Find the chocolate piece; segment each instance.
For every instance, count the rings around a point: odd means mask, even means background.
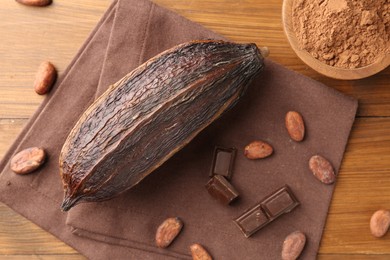
[[[215,175],[221,175],[230,180],[232,175],[235,156],[236,156],[236,149],[234,148],[228,148],[217,146],[216,145],[214,152],[212,166],[210,174],[210,177],[213,177]]]
[[[289,187],[285,185],[267,197],[259,203],[245,212],[240,216],[234,220],[234,221],[243,233],[247,238],[280,216],[284,214],[289,212],[300,204]]]
[[[210,195],[222,203],[227,205],[237,198],[239,195],[235,188],[222,176],[218,175],[214,175],[209,181],[206,185],[206,188]]]
[[[287,185],[277,191],[264,200],[263,200],[261,204],[263,208],[270,217],[275,218],[282,214],[290,212],[292,209],[299,205],[299,203],[289,187]]]
[[[270,220],[263,210],[260,204],[259,204],[247,211],[242,215],[233,221],[235,221],[235,222],[244,234],[244,236],[248,238],[250,236],[265,225],[269,223]]]

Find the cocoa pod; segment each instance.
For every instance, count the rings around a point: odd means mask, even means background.
[[[303,119],[301,115],[297,112],[293,111],[289,111],[286,115],[285,120],[285,124],[288,132],[291,138],[295,141],[299,142],[303,140],[304,138],[305,132],[305,128]]]
[[[192,244],[190,247],[190,249],[192,257],[193,260],[212,260],[213,258],[211,256],[202,245],[198,244]]]
[[[50,5],[52,2],[52,0],[16,0],[16,2],[17,2],[24,5],[31,6],[42,6],[40,7]]]
[[[390,226],[390,211],[386,210],[377,210],[372,216],[370,220],[370,230],[372,235],[379,238],[385,235],[387,232]]]
[[[40,95],[43,95],[49,92],[55,81],[57,77],[57,72],[54,66],[50,62],[46,61],[41,63],[36,74],[34,85],[35,92]]]
[[[269,156],[273,153],[273,149],[272,146],[267,143],[263,141],[253,141],[245,147],[244,151],[244,155],[249,159],[260,159],[265,158]]]
[[[254,77],[260,72],[264,65],[263,58],[255,44],[238,44],[220,41],[207,40],[209,41],[195,41],[181,44],[158,55],[137,68],[112,86],[89,107],[75,125],[64,144],[60,156],[60,172],[63,182],[65,193],[61,208],[65,211],[81,201],[100,201],[110,199],[129,189],[138,183],[189,142],[202,130],[215,120],[225,111],[234,106]]]
[[[40,148],[36,147],[32,147],[23,150],[13,156],[10,162],[10,167],[12,171],[18,174],[24,175],[32,172],[39,168],[40,166],[44,164],[46,158],[46,154],[44,150]]]
[[[294,260],[298,258],[302,251],[304,247],[306,242],[306,238],[305,234],[300,231],[295,231],[288,235],[285,239],[283,243],[282,252],[282,259],[285,260]]]
[[[179,218],[175,217],[176,218],[169,218],[167,219],[158,227],[155,238],[156,242],[156,245],[161,248],[165,248],[169,246],[178,235],[183,227],[183,223]]]
[[[335,181],[336,177],[333,167],[329,161],[323,157],[319,155],[315,155],[310,158],[309,163],[309,167],[315,177],[323,183],[326,184],[331,184]]]

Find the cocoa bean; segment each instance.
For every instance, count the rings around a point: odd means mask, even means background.
[[[18,174],[22,174],[22,175],[30,173],[34,171],[44,164],[46,158],[46,154],[44,150],[40,148],[36,147],[32,147],[21,151],[12,157],[11,161],[10,162],[10,167],[12,171]]]
[[[386,210],[377,210],[372,216],[370,220],[370,226],[371,234],[374,236],[379,238],[384,236],[387,232],[390,226],[390,211]]]
[[[192,257],[193,260],[211,260],[213,259],[211,256],[202,245],[198,244],[194,244],[190,246],[190,249]]]
[[[309,163],[309,167],[315,177],[323,183],[327,184],[331,184],[335,181],[336,177],[333,167],[329,161],[320,155],[315,155],[310,158]]]
[[[52,2],[52,0],[16,0],[16,2],[17,2],[24,5],[31,6],[41,6],[39,7],[50,5]]]
[[[50,62],[46,61],[41,63],[36,74],[34,85],[35,92],[40,95],[43,95],[49,92],[55,81],[57,77],[57,73],[55,67]]]
[[[303,119],[301,115],[297,112],[293,111],[289,111],[286,115],[285,120],[285,124],[288,132],[291,138],[295,141],[299,142],[303,140],[304,139],[305,131],[305,127]]]
[[[283,243],[282,252],[282,259],[285,260],[293,260],[297,259],[303,250],[304,247],[306,242],[306,238],[305,234],[300,231],[295,231],[288,235],[285,239]]]
[[[156,242],[156,245],[161,248],[165,248],[169,246],[178,235],[183,227],[183,223],[179,218],[175,217],[176,218],[169,218],[167,219],[158,227],[155,238]]]
[[[272,146],[267,143],[263,141],[254,141],[245,147],[244,151],[244,155],[249,159],[260,159],[265,158],[269,156],[273,153],[273,149]]]

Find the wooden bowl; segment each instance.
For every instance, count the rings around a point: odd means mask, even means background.
[[[348,69],[330,66],[314,58],[311,54],[306,51],[299,48],[298,41],[295,34],[293,30],[292,18],[292,14],[293,4],[294,0],[284,0],[283,2],[282,13],[283,25],[285,33],[290,44],[292,48],[300,59],[309,66],[313,69],[322,74],[329,77],[337,79],[350,80],[365,78],[375,74],[381,71],[390,65],[390,55],[388,54],[382,57],[376,62],[367,66],[353,69]]]

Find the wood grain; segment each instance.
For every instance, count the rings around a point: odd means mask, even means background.
[[[34,260],[85,260],[86,258],[80,255],[76,254],[72,255],[73,254],[63,254],[65,255],[57,254],[50,255],[34,254],[30,254],[22,255],[24,254],[20,254],[18,255],[1,255],[0,258],[3,260],[27,260],[25,259]]]
[[[318,257],[323,260],[344,259],[390,259],[390,233],[381,239],[372,238],[368,229],[368,222],[372,213],[379,208],[390,208],[390,67],[376,75],[366,79],[350,81],[344,81],[327,78],[313,71],[300,61],[288,44],[282,28],[281,12],[282,0],[259,1],[255,0],[153,0],[157,3],[238,42],[254,42],[261,46],[267,46],[272,50],[269,58],[293,70],[308,76],[347,94],[359,99],[359,117],[354,124],[337,183]],[[0,102],[0,159],[4,156],[5,152],[44,98],[35,94],[32,87],[35,71],[42,60],[51,60],[61,74],[110,3],[110,0],[54,0],[53,5],[43,8],[32,8],[20,5],[12,0],[3,1],[0,10]],[[0,203],[0,259],[86,259],[73,249]]]
[[[0,208],[0,224],[1,228],[0,237],[0,255],[12,255],[14,254],[18,255],[41,254],[78,254],[75,250],[69,247],[62,242],[31,222],[9,209],[8,207],[1,203]]]

